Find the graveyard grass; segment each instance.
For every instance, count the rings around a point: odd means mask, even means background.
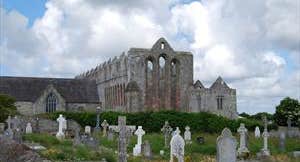
[[[100,147],[99,151],[93,150],[85,146],[76,146],[74,147],[71,140],[65,140],[61,141],[57,140],[55,136],[44,134],[28,134],[24,136],[24,140],[31,141],[39,143],[47,148],[47,150],[41,151],[39,152],[42,156],[54,161],[59,160],[75,161],[94,160],[101,160],[102,158],[106,158],[108,162],[115,162],[117,159],[117,148],[118,144],[115,136],[115,141],[109,141],[106,137],[102,137],[102,134],[98,134],[97,136],[100,140]],[[216,146],[216,139],[219,134],[197,133],[192,134],[192,144],[187,144],[185,147],[185,161],[187,162],[191,161],[192,162],[215,162]],[[165,162],[169,161],[169,149],[164,147],[164,138],[162,134],[153,133],[151,134],[147,134],[143,136],[143,141],[148,140],[150,141],[152,152],[154,156],[151,160],[145,159],[142,157],[136,157],[130,156],[128,159],[129,162],[154,161],[161,162]],[[270,162],[274,161],[295,162],[300,160],[300,159],[294,159],[288,156],[288,152],[295,150],[300,150],[300,139],[295,139],[287,138],[286,143],[286,152],[280,152],[278,145],[278,139],[274,138],[269,138],[269,147],[273,156]],[[255,153],[260,151],[263,143],[262,138],[258,139],[255,139],[252,132],[249,140],[249,144],[252,158],[255,158]],[[137,137],[133,136],[130,140],[127,151],[132,156],[132,149],[137,141]],[[201,136],[205,138],[205,144],[197,144],[196,139],[197,136]],[[160,150],[164,150],[165,153],[163,157],[159,155]],[[238,134],[233,135],[238,139]]]

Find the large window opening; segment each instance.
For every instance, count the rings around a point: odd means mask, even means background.
[[[46,112],[49,113],[55,112],[57,107],[58,101],[55,95],[51,92],[47,97],[46,102]]]
[[[224,96],[217,96],[217,109],[222,110],[223,108],[223,102]]]

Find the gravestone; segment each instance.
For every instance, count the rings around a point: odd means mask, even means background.
[[[0,123],[0,134],[3,134],[5,129],[5,123]]]
[[[169,147],[168,140],[171,133],[173,129],[172,128],[169,124],[168,121],[165,121],[165,123],[162,129],[160,130],[163,132],[164,136],[165,143],[165,147]]]
[[[85,134],[90,135],[91,135],[91,126],[85,126]]]
[[[97,150],[98,148],[99,141],[95,138],[87,134],[85,134],[81,136],[81,140],[83,144],[90,148],[94,150]]]
[[[280,133],[279,142],[279,150],[283,152],[284,150],[285,152],[285,143],[286,137],[285,132],[281,131]]]
[[[198,143],[199,144],[204,144],[205,140],[204,137],[200,137],[200,136],[196,138],[196,140]]]
[[[23,131],[21,129],[21,120],[17,117],[19,116],[15,116],[12,120],[11,118],[11,123],[12,127],[11,127],[13,131],[16,131],[16,129],[19,129],[19,131]]]
[[[114,138],[114,132],[110,127],[108,130],[108,133],[107,137],[109,141],[112,141]]]
[[[126,137],[127,133],[125,132],[127,132],[126,125],[126,117],[124,116],[119,116],[118,119],[119,136],[118,145],[118,162],[127,162],[127,148]]]
[[[186,125],[184,135],[184,139],[188,145],[189,144],[191,143],[191,135],[190,128],[191,127],[187,126]]]
[[[262,135],[264,143],[263,144],[263,148],[261,150],[261,155],[264,156],[269,156],[270,154],[270,152],[268,148],[268,140],[269,134],[267,130],[268,129],[264,129],[264,131]]]
[[[175,133],[175,134],[172,138],[170,142],[171,149],[170,150],[170,162],[173,162],[174,158],[174,156],[175,156],[178,162],[184,162],[184,148],[185,144],[184,140],[180,135],[180,131],[178,127],[177,126]]]
[[[237,131],[240,135],[240,145],[238,149],[238,156],[241,157],[248,157],[249,153],[249,151],[246,145],[247,132],[247,128],[245,127],[244,123],[240,123],[240,126]]]
[[[57,119],[57,121],[59,125],[58,131],[56,135],[57,139],[61,140],[65,138],[65,134],[64,134],[63,130],[66,129],[66,120],[63,116],[61,113]]]
[[[8,126],[5,132],[5,137],[8,137],[9,139],[13,139],[13,134],[14,134],[12,129],[11,128],[11,116],[8,116],[8,120],[7,118],[6,122]]]
[[[17,128],[14,130],[13,140],[14,140],[19,143],[22,143],[22,134],[21,129]]]
[[[148,140],[145,140],[143,144],[142,145],[142,150],[143,156],[147,158],[147,159],[151,159],[152,157],[152,153],[151,146]]]
[[[141,153],[142,137],[145,133],[145,132],[142,128],[142,126],[138,126],[138,128],[135,133],[135,134],[137,137],[137,143],[133,149],[133,155],[135,156],[139,156]]]
[[[94,129],[94,133],[95,132],[97,133],[101,131],[100,124],[100,118],[101,108],[99,105],[96,109],[96,115],[97,113],[96,120],[96,125]]]
[[[291,137],[289,138],[293,137],[292,123],[292,121],[290,117],[288,117],[287,122],[287,133],[288,137]]]
[[[28,134],[32,133],[32,128],[31,123],[27,123],[25,131],[26,134]]]
[[[76,128],[75,131],[75,136],[73,140],[73,145],[76,146],[81,144],[80,130],[80,128]]]
[[[260,130],[258,126],[256,126],[255,129],[255,138],[260,138],[260,134],[261,136],[260,131]]]
[[[38,117],[36,117],[35,121],[36,119],[35,126],[35,133],[40,133],[40,122],[39,124],[40,121]]]
[[[230,129],[226,128],[224,128],[221,135],[218,137],[216,142],[217,144],[217,162],[236,162],[236,151],[237,143],[235,138],[233,137],[231,132]]]
[[[103,129],[103,137],[106,137],[107,135],[107,129],[109,125],[107,121],[105,119],[101,124],[101,125]]]

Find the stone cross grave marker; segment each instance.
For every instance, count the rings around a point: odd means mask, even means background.
[[[168,121],[165,121],[165,123],[162,129],[160,130],[163,132],[165,141],[165,147],[168,147],[169,146],[168,141],[170,135],[173,129],[172,128],[169,124]]]
[[[63,129],[66,129],[66,120],[63,116],[61,113],[57,119],[57,121],[59,125],[58,131],[56,135],[57,139],[61,140],[65,138],[65,133],[64,135]]]
[[[25,131],[26,134],[32,133],[32,128],[31,123],[27,123]]]
[[[260,138],[261,132],[260,134],[260,130],[258,126],[256,126],[255,129],[255,138]]]
[[[279,139],[280,137],[279,142],[279,147],[280,151],[283,151],[281,152],[285,151],[285,144],[286,136],[284,131],[281,131],[280,134]]]
[[[126,117],[124,116],[119,116],[118,119],[118,128],[119,132],[118,149],[118,162],[127,162],[127,145],[126,141],[127,137],[126,139],[127,134],[126,121]]]
[[[231,132],[230,129],[226,128],[224,128],[221,135],[218,137],[216,142],[217,144],[217,162],[236,162],[236,149],[237,143],[235,138],[233,137]]]
[[[264,125],[264,129],[267,129],[268,123],[267,117],[265,116],[262,117],[262,118]]]
[[[142,126],[138,126],[138,128],[135,132],[135,134],[137,137],[137,143],[133,149],[133,155],[135,156],[139,156],[141,153],[142,137],[145,133],[145,132],[142,128]]]
[[[187,126],[186,125],[184,135],[184,139],[188,145],[189,144],[191,143],[191,135],[190,128],[191,127]]]
[[[173,162],[174,158],[174,156],[176,157],[178,162],[184,162],[184,148],[185,144],[184,139],[180,136],[180,132],[179,127],[176,127],[175,135],[172,138],[170,142],[171,147],[170,152],[170,162]]]
[[[241,156],[246,154],[250,152],[249,151],[246,145],[246,143],[247,129],[244,124],[245,123],[240,123],[240,126],[237,131],[240,135],[240,145],[238,149],[238,155]]]
[[[265,128],[263,134],[262,135],[264,143],[263,142],[263,147],[261,151],[261,155],[265,156],[269,156],[270,154],[270,152],[268,148],[268,140],[269,134],[267,128]]]
[[[101,124],[101,125],[103,129],[103,137],[107,136],[107,129],[109,125],[107,121],[105,119]]]

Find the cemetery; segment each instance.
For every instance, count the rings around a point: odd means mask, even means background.
[[[203,112],[199,113],[185,113],[170,111],[142,113],[130,113],[108,112],[99,113],[81,113],[59,112],[48,114],[42,114],[32,117],[26,117],[18,115],[8,117],[5,124],[1,124],[1,128],[0,145],[4,147],[7,142],[15,143],[6,149],[0,151],[0,161],[23,161],[27,158],[36,161],[91,161],[112,162],[116,161],[123,162],[129,161],[136,162],[146,161],[169,162],[202,162],[233,162],[237,161],[274,162],[278,161],[293,162],[299,161],[300,141],[300,133],[299,128],[291,126],[291,119],[287,121],[287,127],[279,127],[271,123],[264,117],[260,120],[256,120],[243,118],[235,120],[231,120],[223,117]],[[18,147],[18,151],[14,151],[13,146]],[[22,151],[21,146],[30,151]],[[16,160],[14,156],[24,158]]]

